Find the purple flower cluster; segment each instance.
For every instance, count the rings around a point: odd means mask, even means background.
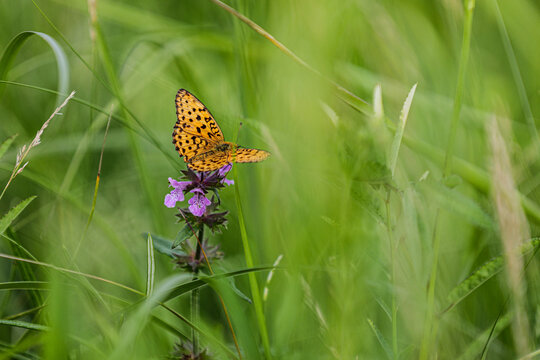
[[[181,202],[185,200],[185,195],[192,192],[193,196],[188,200],[189,210],[195,217],[201,217],[206,213],[207,209],[211,204],[211,200],[206,197],[208,191],[214,191],[218,188],[234,184],[234,181],[226,178],[227,173],[231,170],[233,164],[228,164],[218,170],[210,172],[195,172],[188,168],[188,171],[182,171],[183,174],[182,181],[178,181],[172,178],[168,178],[170,185],[174,188],[171,192],[165,196],[164,203],[169,209],[175,207],[177,202]]]

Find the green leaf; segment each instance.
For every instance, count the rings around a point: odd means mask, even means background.
[[[237,295],[242,299],[249,303],[250,304],[252,304],[252,300],[240,290],[236,286],[234,278],[230,278],[229,280],[229,284],[236,295]]]
[[[60,104],[68,91],[69,79],[69,66],[67,58],[63,50],[56,40],[44,33],[32,31],[24,31],[15,36],[9,43],[5,49],[0,59],[0,80],[6,79],[6,77],[17,54],[22,46],[31,36],[35,35],[44,40],[49,46],[53,52],[56,59],[57,66],[58,88],[57,104]],[[0,85],[0,97],[4,87]]]
[[[9,148],[13,142],[14,140],[18,135],[16,134],[14,135],[13,135],[4,141],[0,146],[0,160]]]
[[[374,333],[376,337],[386,354],[389,359],[392,359],[392,350],[391,350],[389,345],[382,334],[376,326],[371,319],[368,318],[367,321],[370,327]]]
[[[173,248],[173,241],[169,239],[153,234],[151,234],[153,242],[154,249],[161,253],[171,257],[171,258],[175,258],[175,256],[183,256],[187,255],[185,252],[178,248]],[[146,238],[146,234],[142,234]]]
[[[198,229],[197,228],[197,227],[192,228],[192,226],[191,225],[186,223],[183,228],[179,231],[172,245],[172,248],[177,248],[180,244],[189,239],[193,236],[194,232],[196,233]],[[202,239],[199,240],[202,241]]]
[[[36,198],[36,196],[32,196],[24,200],[14,207],[5,215],[0,219],[0,234],[3,234],[6,230],[17,217],[30,203],[32,201]]]
[[[448,304],[443,312],[444,313],[449,311],[488,280],[502,270],[504,266],[504,256],[500,255],[484,264],[450,292],[447,299]],[[540,238],[535,238],[530,241],[522,245],[519,249],[519,254],[524,255],[536,249],[540,244]]]
[[[154,286],[155,270],[155,264],[154,251],[153,240],[150,234],[148,234],[147,245],[147,277],[146,296],[150,296],[152,294]]]

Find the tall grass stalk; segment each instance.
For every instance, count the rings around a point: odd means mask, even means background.
[[[452,161],[455,139],[460,117],[466,72],[469,56],[472,33],[472,24],[475,6],[475,0],[467,0],[465,4],[465,15],[463,27],[463,36],[454,103],[448,140],[443,171],[443,177],[448,177],[452,168]],[[439,223],[441,210],[437,209],[434,221],[433,240],[433,254],[427,300],[427,306],[422,341],[420,351],[420,360],[425,360],[429,357],[430,351],[436,340],[437,324],[434,325],[435,293],[441,236],[437,230]]]
[[[260,334],[266,358],[268,360],[272,359],[270,345],[264,312],[256,274],[251,272],[248,275],[254,307]],[[237,166],[233,166],[233,172],[235,184],[235,195],[237,207],[239,224],[244,253],[246,264],[248,268],[253,268],[254,264],[246,229],[240,196]]]
[[[24,145],[20,150],[17,156],[16,162],[12,172],[3,190],[0,194],[0,201],[5,193],[7,189],[15,177],[23,171],[26,166],[27,166],[28,162],[24,162],[30,151],[41,143],[41,136],[46,128],[47,128],[50,122],[55,116],[59,114],[61,109],[72,99],[75,94],[75,91],[72,91],[70,95],[65,99],[63,103],[58,106],[53,112],[49,118],[45,121],[40,129],[36,134],[32,142],[28,145]]]
[[[540,139],[531,108],[521,73],[511,41],[507,31],[503,16],[498,5],[498,0],[493,0],[497,20],[497,24],[501,35],[501,39],[503,43],[510,67],[519,96],[521,103],[522,110],[525,116],[532,140],[536,146],[540,145]]]
[[[385,202],[386,208],[387,224],[386,224],[389,242],[391,259],[390,260],[391,269],[392,299],[392,319],[392,347],[393,359],[398,359],[399,355],[398,343],[397,324],[397,313],[396,290],[396,281],[395,283],[396,275],[395,252],[395,247],[390,213],[390,209],[391,189],[387,189],[387,197]]]
[[[525,311],[526,307],[525,285],[521,276],[523,269],[523,262],[518,250],[523,240],[530,238],[528,223],[520,203],[512,173],[511,161],[504,141],[498,127],[496,118],[487,124],[492,156],[493,196],[497,215],[499,222],[500,235],[505,254],[507,279],[512,297],[512,302],[514,315],[513,322],[513,330],[514,342],[519,356],[525,355],[529,350],[530,339],[529,324]]]

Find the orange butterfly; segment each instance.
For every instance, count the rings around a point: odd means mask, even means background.
[[[224,141],[224,136],[209,110],[193,95],[185,89],[180,89],[175,98],[177,119],[172,135],[175,148],[190,168],[197,171],[210,171],[219,169],[229,163],[236,162],[243,163],[263,161],[271,154],[263,150],[243,148],[233,143]]]

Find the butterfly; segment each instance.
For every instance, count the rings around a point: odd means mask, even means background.
[[[264,160],[271,154],[267,151],[255,149],[244,148],[231,142],[225,142],[223,134],[209,110],[192,94],[183,88],[177,92],[175,99],[177,118],[172,135],[174,146],[189,168],[198,171],[211,171],[219,169],[229,163],[236,162],[240,163],[257,162]]]

